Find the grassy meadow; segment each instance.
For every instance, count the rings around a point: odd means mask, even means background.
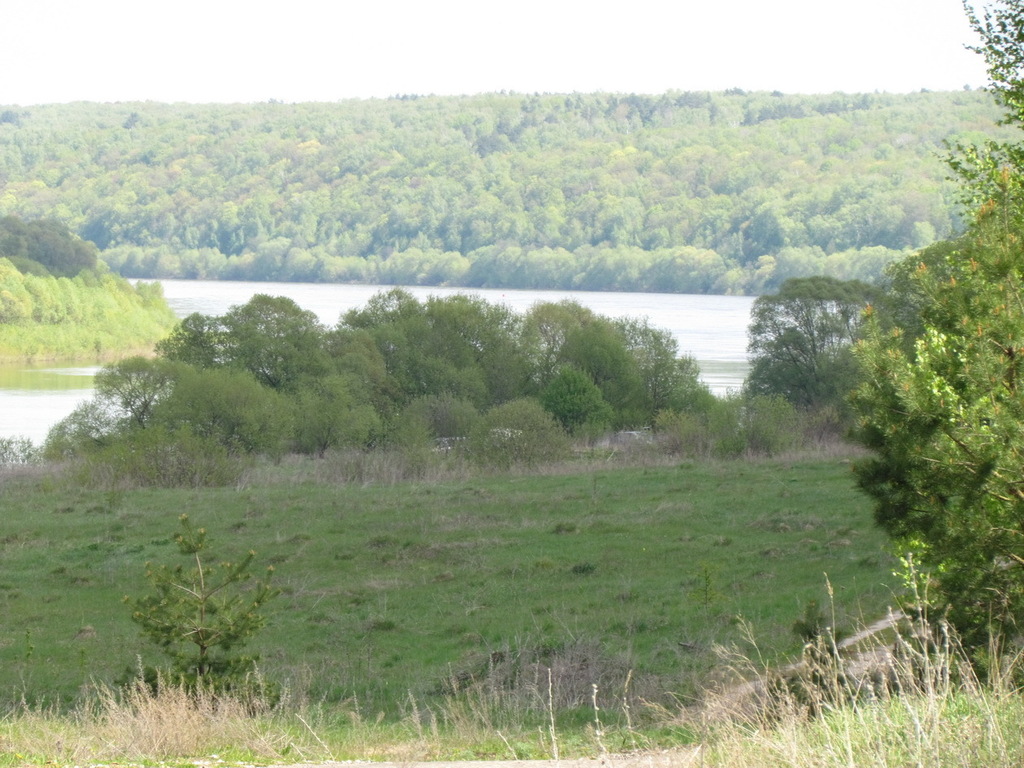
[[[800,642],[791,629],[810,601],[828,604],[826,577],[833,587],[838,626],[851,628],[884,615],[893,598],[884,538],[871,524],[868,502],[854,490],[848,462],[842,459],[594,466],[562,472],[380,485],[342,482],[343,467],[329,459],[267,467],[232,489],[88,491],[52,474],[9,476],[0,486],[5,521],[0,546],[0,690],[6,701],[72,702],[95,683],[114,683],[139,665],[161,661],[139,633],[121,599],[146,593],[145,563],[178,563],[181,557],[172,541],[182,511],[208,530],[212,557],[232,559],[253,548],[258,569],[273,564],[280,595],[267,605],[269,624],[253,641],[263,676],[300,701],[344,705],[370,717],[402,718],[410,706],[431,709],[459,692],[485,687],[518,709],[542,711],[552,703],[563,719],[591,708],[594,683],[602,702],[614,710],[623,698],[664,704],[692,698],[715,671],[715,646],[741,644],[748,631],[770,655],[795,654]]]
[[[800,655],[794,624],[815,600],[843,634],[881,617],[894,601],[890,561],[865,499],[854,490],[848,458],[823,454],[818,457],[744,461],[591,463],[531,475],[453,476],[428,482],[367,482],[367,467],[341,457],[257,467],[235,489],[91,491],[49,468],[10,469],[0,480],[4,520],[0,551],[0,692],[0,766],[109,764],[226,766],[338,760],[601,759],[606,765],[685,766],[1012,766],[1024,759],[1020,701],[1011,676],[980,685],[954,645],[928,657],[907,644],[892,692],[850,706],[846,687],[833,698],[826,680],[842,681],[841,667],[814,672],[816,704],[778,689],[774,668]],[[259,565],[274,565],[280,595],[268,605],[270,622],[254,643],[269,696],[219,697],[166,686],[155,692],[130,677],[140,664],[160,662],[129,620],[122,596],[146,593],[145,562],[174,564],[180,556],[171,541],[182,512],[207,529],[216,555],[232,559],[254,548]],[[738,679],[775,691],[777,697],[749,710]],[[893,649],[895,636],[887,632],[876,648]]]

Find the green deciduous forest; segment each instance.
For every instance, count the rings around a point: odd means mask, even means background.
[[[140,103],[51,105],[0,109],[0,216],[56,220],[99,247],[103,260],[124,276],[354,282],[491,287],[755,294],[774,291],[789,277],[816,275],[871,281],[893,260],[963,229],[944,156],[947,142],[971,143],[1004,136],[997,106],[987,92],[799,96],[737,92],[672,92],[658,96],[601,94],[543,95],[492,94],[468,97],[411,97],[333,103],[218,105]]]
[[[133,351],[146,351],[170,329],[175,320],[157,284],[142,284],[133,287],[126,279],[112,273],[99,261],[96,246],[70,233],[65,225],[50,219],[41,219],[29,222],[10,216],[0,218],[0,360],[107,358]]]

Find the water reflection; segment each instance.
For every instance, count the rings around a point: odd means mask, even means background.
[[[16,367],[0,366],[0,388],[14,392],[23,391],[27,393],[46,391],[88,390],[92,388],[92,380],[99,367],[75,365],[63,366],[51,364],[23,365]]]
[[[43,442],[51,426],[71,413],[80,402],[91,397],[93,390],[93,378],[99,366],[39,364],[19,367],[0,367],[0,436],[24,436],[29,438],[37,445]]]

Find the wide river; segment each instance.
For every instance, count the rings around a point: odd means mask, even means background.
[[[427,287],[405,288],[417,298],[466,293],[524,312],[537,303],[571,299],[605,317],[646,317],[653,326],[669,330],[679,342],[680,351],[691,355],[699,362],[701,377],[717,395],[741,386],[748,368],[746,356],[746,333],[753,297],[605,292],[492,290]],[[51,427],[92,394],[92,380],[96,365],[0,366],[0,437],[25,436],[40,444]],[[179,318],[195,312],[216,316],[260,293],[288,296],[305,309],[312,310],[325,325],[334,326],[345,311],[363,306],[371,297],[387,287],[358,285],[169,280],[161,281],[167,301]]]

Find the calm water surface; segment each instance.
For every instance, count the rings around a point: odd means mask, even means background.
[[[445,296],[463,292],[524,312],[537,303],[571,299],[607,317],[647,317],[653,326],[671,331],[679,343],[681,352],[693,355],[700,365],[703,380],[719,395],[740,386],[747,372],[746,333],[753,297],[707,296],[638,293],[551,291],[520,291],[423,287],[405,289],[421,300],[431,295]],[[92,379],[96,366],[51,365],[0,367],[0,437],[23,435],[40,444],[50,427],[92,394]],[[230,307],[242,304],[258,293],[288,296],[303,308],[314,312],[323,324],[334,326],[345,311],[364,306],[369,299],[387,287],[326,284],[161,280],[168,303],[180,318],[194,312],[212,315],[223,315]]]

